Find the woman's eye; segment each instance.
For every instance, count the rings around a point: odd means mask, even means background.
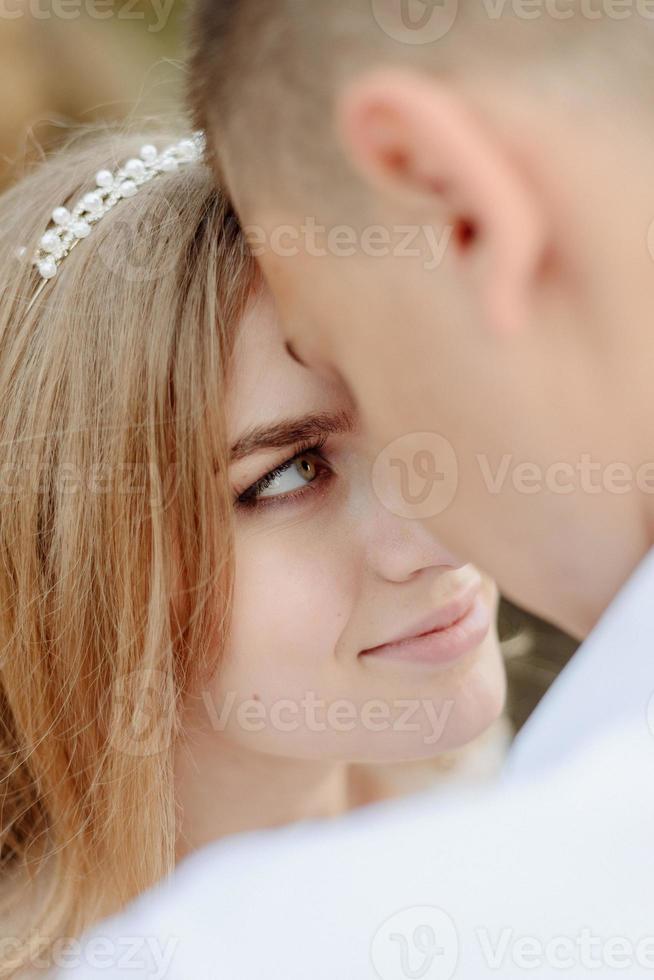
[[[305,451],[269,473],[238,497],[238,501],[243,504],[254,504],[265,499],[292,495],[320,478],[321,470],[320,462],[317,451]]]
[[[259,484],[255,496],[259,499],[287,494],[299,489],[316,479],[318,472],[316,464],[309,454],[305,454],[289,462],[262,481],[266,486]]]

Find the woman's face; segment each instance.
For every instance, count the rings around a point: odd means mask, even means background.
[[[210,696],[213,720],[230,739],[256,751],[289,757],[360,762],[386,762],[424,758],[462,745],[483,731],[503,710],[505,677],[495,626],[497,598],[493,583],[446,551],[419,521],[398,517],[383,505],[371,481],[372,464],[364,434],[358,430],[355,408],[340,384],[318,377],[295,361],[286,351],[269,295],[262,293],[244,318],[237,345],[227,410],[233,458],[229,476],[234,495],[236,560],[234,605],[229,641]],[[427,637],[395,642],[431,631]]]

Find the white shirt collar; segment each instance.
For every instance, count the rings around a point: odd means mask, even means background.
[[[642,717],[643,732],[654,734],[654,548],[646,556],[542,700],[513,743],[503,771],[505,778],[528,777],[544,767],[560,762],[593,737],[614,725]]]

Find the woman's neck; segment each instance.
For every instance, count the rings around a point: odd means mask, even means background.
[[[178,750],[176,764],[176,791],[181,813],[177,852],[177,861],[201,846],[229,834],[272,828],[303,820],[338,816],[351,807],[348,766],[340,763],[325,763],[314,760],[299,760],[260,754],[224,740],[218,747],[214,744],[206,751],[199,745],[182,744]]]
[[[182,741],[178,746],[175,770],[177,799],[181,814],[176,856],[178,860],[205,844],[231,834],[278,827],[303,820],[331,818],[359,806],[414,793],[436,784],[462,780],[475,782],[496,778],[513,733],[508,719],[503,716],[470,745],[436,759],[382,765],[321,762],[315,759],[303,760],[261,754],[225,739],[216,744],[215,734],[205,743],[200,736]]]

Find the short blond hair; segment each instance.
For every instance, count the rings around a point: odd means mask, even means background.
[[[357,181],[335,144],[332,119],[335,93],[343,82],[368,67],[384,65],[408,66],[454,79],[494,71],[511,73],[518,86],[529,80],[535,83],[534,103],[543,98],[553,79],[560,77],[562,88],[554,87],[558,101],[573,87],[576,94],[622,88],[637,78],[651,100],[654,59],[654,22],[635,15],[629,20],[587,17],[588,0],[550,0],[573,14],[568,20],[549,15],[544,0],[542,15],[534,20],[531,6],[523,16],[518,5],[532,0],[444,0],[445,5],[456,3],[456,16],[450,29],[429,44],[403,43],[408,39],[384,28],[385,18],[400,6],[397,0],[195,0],[191,18],[190,105],[197,125],[207,131],[215,172],[220,175],[226,158],[232,159],[242,177],[240,190],[247,196],[248,190],[273,198],[321,199],[325,186],[345,188]]]

